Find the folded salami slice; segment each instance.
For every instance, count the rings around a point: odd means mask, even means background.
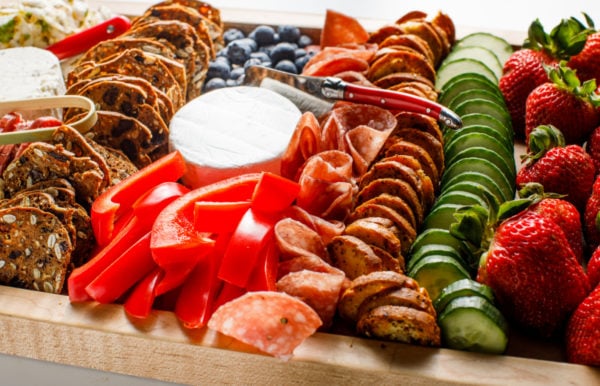
[[[312,335],[322,324],[318,314],[307,304],[295,297],[281,292],[269,291],[249,292],[219,307],[214,313],[208,323],[209,328],[236,339],[269,354],[284,360],[291,358],[295,349],[308,337]]]

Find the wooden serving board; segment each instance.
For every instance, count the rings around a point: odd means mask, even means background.
[[[541,343],[524,336],[512,336],[506,356],[487,355],[444,349],[434,349],[396,343],[365,339],[342,334],[318,333],[309,338],[296,350],[293,358],[287,362],[261,354],[251,347],[206,329],[189,331],[182,328],[171,312],[155,311],[148,320],[141,322],[128,319],[121,305],[101,305],[96,303],[70,304],[68,297],[8,287],[0,286],[0,352],[9,355],[184,384],[215,384],[219,383],[252,384],[392,384],[415,385],[476,384],[505,385],[517,382],[521,385],[593,385],[600,384],[600,369],[565,363],[560,345],[552,342]],[[244,10],[223,10],[223,16],[230,26],[238,26],[247,29],[256,24],[277,20],[300,26],[315,35],[323,20],[321,16],[296,14],[286,15]],[[117,12],[130,15],[140,14],[148,6],[143,1],[89,1],[93,5],[106,3]],[[365,21],[365,26],[373,29],[383,24],[379,21]],[[522,35],[505,35],[509,41],[521,41]]]

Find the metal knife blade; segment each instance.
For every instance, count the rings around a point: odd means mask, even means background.
[[[243,84],[253,86],[263,86],[271,80],[298,90],[310,95],[314,98],[328,102],[330,107],[335,100],[342,100],[370,104],[389,109],[417,112],[430,116],[444,124],[449,128],[456,129],[462,127],[462,122],[459,116],[447,108],[430,100],[405,93],[346,83],[341,79],[333,77],[318,77],[297,75],[262,66],[253,66],[246,67]],[[288,96],[276,89],[272,90]]]

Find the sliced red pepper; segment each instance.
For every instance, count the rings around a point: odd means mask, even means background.
[[[276,283],[279,264],[279,252],[273,238],[266,246],[264,251],[262,251],[258,262],[252,273],[247,286],[247,291],[276,291],[277,289]]]
[[[271,212],[281,212],[291,205],[298,196],[300,189],[300,185],[296,182],[276,174],[264,172],[254,192],[252,199],[252,208],[258,211]]]
[[[194,212],[194,225],[196,230],[200,232],[204,232],[221,233],[225,232],[230,233],[234,231],[245,212],[252,206],[250,201],[219,202],[209,201],[199,201],[195,203]]]
[[[155,288],[162,276],[162,272],[158,267],[144,277],[135,287],[128,297],[124,305],[124,309],[128,315],[135,318],[144,319],[148,317],[152,309],[152,306],[156,297]]]
[[[158,213],[171,202],[190,190],[181,184],[169,182],[158,184],[137,198],[131,211],[131,216],[124,217],[124,224],[119,224],[119,232],[115,234],[108,244],[99,250],[92,259],[82,266],[74,269],[68,279],[69,297],[72,302],[91,300],[85,288],[129,248],[151,230]]]
[[[167,181],[176,181],[183,176],[185,169],[185,161],[179,152],[175,151],[170,153],[140,170],[134,174],[108,189],[96,199],[92,205],[91,213],[93,229],[97,243],[101,246],[107,245],[114,236],[114,226],[119,217],[123,215],[140,196],[158,184]]]
[[[186,328],[201,328],[207,323],[214,310],[214,304],[216,300],[217,294],[221,287],[222,281],[218,279],[217,274],[218,268],[220,264],[225,246],[229,239],[230,235],[226,234],[221,234],[217,240],[216,245],[212,253],[204,259],[200,260],[183,285],[178,296],[175,308],[175,313],[178,318]]]
[[[222,282],[222,286],[220,290],[216,300],[214,304],[214,309],[215,311],[222,305],[230,301],[239,297],[247,292],[246,288],[242,288],[230,283]]]
[[[251,274],[265,248],[265,245],[272,239],[274,226],[278,218],[274,216],[263,213],[250,208],[246,211],[239,224],[232,236],[225,252],[218,274],[219,278],[238,287],[246,288]]]
[[[150,231],[143,236],[121,255],[108,267],[104,270],[86,287],[86,291],[91,298],[101,303],[110,303],[115,301],[125,293],[129,289],[156,267],[150,251]]]

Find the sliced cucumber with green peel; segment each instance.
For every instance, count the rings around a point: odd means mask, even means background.
[[[445,287],[454,282],[466,278],[470,278],[470,275],[461,263],[452,258],[445,256],[436,256],[432,255],[423,258],[413,266],[408,275],[417,281],[421,287],[425,287],[434,302]]]
[[[484,158],[490,161],[499,167],[509,180],[514,180],[516,177],[516,165],[514,161],[514,157],[510,154],[501,154],[488,148],[476,146],[464,150],[456,154],[451,158],[446,160],[446,167],[448,167],[460,159],[470,157],[475,157]]]
[[[481,296],[493,304],[494,300],[493,292],[491,288],[472,279],[464,279],[452,283],[443,289],[434,303],[434,307],[439,315],[443,312],[448,303],[458,297],[471,296]]]
[[[430,228],[419,233],[411,247],[410,255],[411,255],[427,245],[432,244],[440,244],[447,245],[459,252],[462,257],[469,257],[470,253],[468,246],[461,240],[452,235],[447,229],[442,229]]]
[[[484,46],[469,45],[467,46],[458,46],[449,53],[444,60],[444,63],[463,58],[472,58],[480,61],[492,70],[498,79],[502,76],[503,64],[499,60],[495,53]]]
[[[444,192],[453,189],[455,185],[466,182],[479,184],[491,192],[494,197],[501,203],[514,198],[514,195],[509,198],[505,197],[504,193],[497,184],[490,176],[480,172],[474,171],[470,171],[461,174],[450,179],[441,187],[441,191]]]
[[[494,84],[498,84],[498,79],[493,71],[482,62],[478,60],[470,58],[463,58],[448,62],[444,62],[439,68],[437,72],[437,77],[435,85],[437,89],[442,89],[447,82],[457,75],[464,73],[471,72],[480,74],[484,76]]]
[[[442,205],[449,204],[453,204],[462,206],[473,205],[479,205],[486,208],[490,205],[484,198],[468,191],[460,190],[455,190],[451,191],[445,191],[440,194],[437,199],[432,208],[432,212],[436,208]]]
[[[489,136],[494,138],[498,142],[504,146],[507,152],[513,153],[514,149],[514,143],[511,137],[507,134],[503,132],[497,130],[491,127],[483,125],[469,125],[462,128],[458,130],[445,132],[443,138],[447,148],[450,144],[455,138],[463,137],[471,133],[481,133]]]
[[[496,94],[485,89],[474,89],[470,90],[467,90],[460,93],[455,96],[451,100],[446,103],[441,103],[445,105],[450,109],[453,110],[463,102],[472,99],[477,99],[488,100],[497,104],[505,108],[506,110],[506,107],[504,99]]]
[[[480,182],[473,181],[467,180],[459,181],[455,183],[450,184],[449,183],[441,193],[438,200],[443,196],[451,194],[455,192],[463,192],[478,196],[487,203],[486,207],[492,206],[496,210],[500,204],[500,201],[495,193],[486,186]],[[500,192],[496,193],[500,195]]]
[[[493,136],[493,133],[486,133],[484,128],[483,130],[474,130],[462,132],[458,132],[450,138],[445,139],[444,154],[445,159],[448,160],[452,159],[460,153],[473,147],[482,147],[498,153],[500,155],[508,162],[514,162],[514,157],[513,152],[509,146],[509,142],[501,140],[499,135]]]
[[[476,98],[474,99],[466,100],[454,108],[454,112],[461,117],[468,114],[477,113],[488,114],[499,120],[505,127],[512,129],[512,122],[509,114],[505,107],[491,101],[483,99]]]
[[[503,194],[505,201],[514,197],[515,190],[514,185],[514,181],[508,179],[506,175],[495,165],[491,162],[483,158],[473,157],[469,157],[460,159],[445,169],[441,181],[442,192],[445,185],[451,180],[456,177],[460,177],[463,173],[467,173],[473,171],[482,173],[491,177]]]
[[[434,255],[439,256],[447,256],[452,258],[460,262],[463,267],[467,266],[463,256],[462,257],[461,252],[449,245],[443,244],[427,244],[412,252],[408,261],[406,265],[406,271],[410,271],[415,264],[425,257]]]
[[[455,298],[447,304],[442,313],[438,315],[438,321],[441,331],[443,346],[450,348],[460,350],[497,354],[505,353],[508,342],[508,325],[504,317],[494,305],[483,297],[479,296],[467,296]]]
[[[449,204],[438,205],[437,207],[432,209],[425,218],[421,229],[441,228],[439,229],[450,229],[450,225],[456,221],[454,214],[457,210],[465,205],[453,204],[449,203]]]
[[[514,51],[510,43],[509,43],[504,39],[491,33],[483,32],[476,32],[465,36],[458,40],[454,49],[457,49],[461,47],[474,46],[484,47],[492,51],[503,66]]]
[[[470,113],[461,117],[464,126],[479,125],[488,126],[498,131],[509,133],[509,136],[512,140],[514,136],[514,132],[511,126],[507,126],[496,118],[488,114],[478,113]]]
[[[490,81],[489,78],[477,73],[462,73],[455,76],[445,83],[443,87],[440,91],[438,102],[445,105],[444,101],[447,102],[460,93],[468,90],[483,89],[496,94],[500,97],[503,97],[498,85]]]

